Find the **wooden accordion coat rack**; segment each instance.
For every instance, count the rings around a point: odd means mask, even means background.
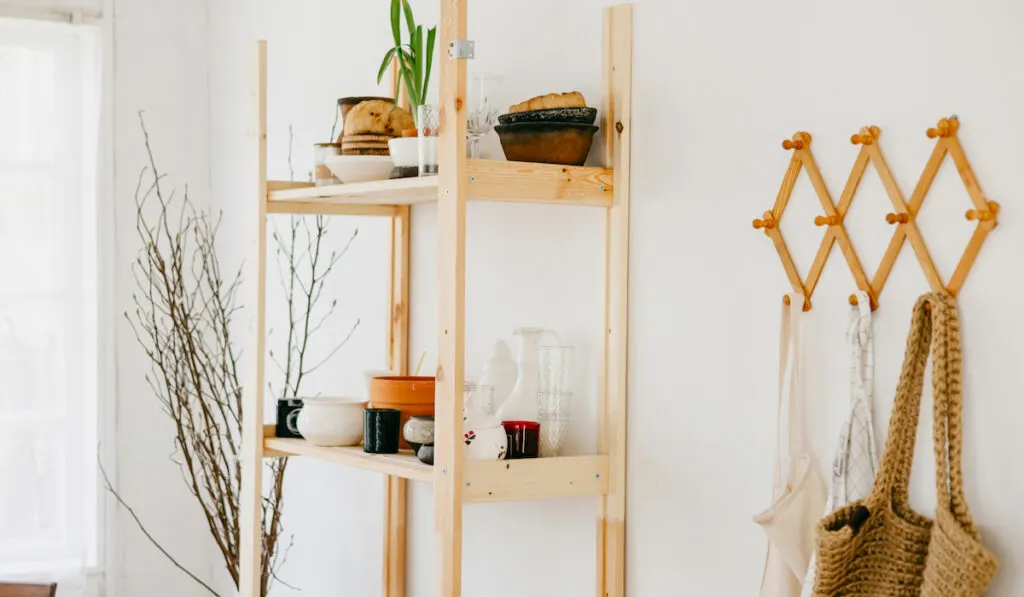
[[[908,202],[904,200],[879,146],[880,129],[875,126],[864,127],[850,138],[860,149],[838,204],[833,203],[811,151],[811,134],[799,131],[781,145],[793,153],[774,206],[753,222],[753,228],[762,230],[773,242],[793,289],[805,297],[804,311],[811,309],[811,298],[833,244],[838,243],[858,288],[869,295],[873,309],[878,307],[878,299],[904,242],[908,240],[933,291],[945,291],[956,297],[987,235],[997,224],[999,205],[984,196],[957,137],[959,122],[955,116],[939,120],[936,127],[927,129],[927,137],[938,140]],[[943,283],[933,263],[915,219],[947,153],[951,158],[974,206],[965,213],[966,220],[977,221],[977,227],[948,283]],[[894,210],[885,215],[886,222],[896,227],[889,245],[872,279],[868,279],[859,261],[843,222],[869,163],[875,166]],[[801,169],[806,170],[825,214],[815,217],[815,225],[828,227],[805,280],[800,277],[782,235],[780,224]],[[850,304],[857,304],[856,294],[851,294]]]

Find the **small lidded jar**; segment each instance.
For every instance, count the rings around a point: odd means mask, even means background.
[[[314,177],[316,186],[322,186],[340,184],[340,180],[336,178],[326,164],[326,160],[330,157],[334,156],[341,155],[341,143],[318,143],[314,144],[314,155],[315,173]]]

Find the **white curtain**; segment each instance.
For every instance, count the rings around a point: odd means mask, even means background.
[[[57,577],[80,574],[97,562],[98,489],[97,485],[98,373],[96,191],[97,70],[91,27],[0,20],[0,431],[0,578]]]

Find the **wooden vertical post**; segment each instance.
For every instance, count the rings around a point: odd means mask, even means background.
[[[436,555],[440,569],[435,577],[435,597],[461,597],[462,550],[463,428],[462,422],[464,367],[466,196],[467,191],[465,98],[466,88],[466,61],[449,58],[447,54],[450,43],[467,38],[467,0],[441,0],[440,13],[439,68],[440,118],[438,205],[437,219],[439,312],[438,321],[438,363],[436,376],[434,492]]]
[[[267,70],[266,65],[267,47],[265,41],[258,41],[256,51],[255,101],[257,109],[255,126],[258,180],[257,185],[256,233],[257,275],[251,290],[255,307],[255,341],[247,344],[254,347],[254,369],[244,394],[246,400],[242,424],[242,481],[240,501],[239,597],[260,597],[262,580],[262,528],[263,412],[265,329],[266,233],[267,175]]]
[[[598,571],[597,588],[599,597],[625,597],[626,435],[627,381],[627,336],[628,298],[631,83],[633,5],[625,4],[604,9],[604,53],[603,68],[604,90],[602,111],[606,158],[614,169],[615,182],[613,206],[608,208],[606,238],[606,284],[603,404],[599,435],[599,451],[609,456],[609,493],[601,498],[598,532]]]
[[[389,300],[388,369],[400,375],[408,375],[409,293],[410,206],[398,206],[396,214],[391,220],[391,264]],[[390,474],[385,481],[384,520],[383,597],[405,597],[405,587],[407,492],[407,480]]]

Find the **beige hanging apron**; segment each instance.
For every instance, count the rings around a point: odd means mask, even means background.
[[[804,422],[804,401],[801,371],[801,333],[804,299],[802,295],[792,294],[789,307],[783,305],[780,335],[780,355],[777,436],[773,478],[773,502],[768,509],[753,519],[764,528],[769,540],[769,544],[759,597],[800,597],[802,582],[807,572],[814,545],[814,529],[826,504],[827,492],[806,444]],[[788,441],[787,475],[782,472],[783,402],[789,403],[785,413]]]
[[[834,454],[832,469],[832,479],[825,511],[826,516],[847,503],[867,497],[871,493],[877,467],[877,458],[871,409],[873,398],[873,367],[874,357],[870,300],[866,292],[857,292],[858,304],[850,307],[849,324],[847,336],[851,352],[850,412],[841,429],[840,436]],[[802,597],[812,597],[816,556],[813,555],[802,589]]]

